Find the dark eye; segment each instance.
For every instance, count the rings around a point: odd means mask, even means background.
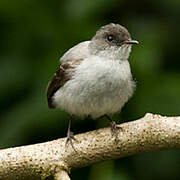
[[[114,40],[114,39],[113,35],[108,35],[107,38],[108,41],[110,42]]]

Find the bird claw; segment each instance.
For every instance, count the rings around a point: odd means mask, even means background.
[[[67,148],[70,142],[71,147],[73,148],[75,152],[77,152],[73,144],[73,140],[77,142],[77,139],[74,137],[74,133],[70,131],[67,133],[67,139],[66,140],[65,147]]]
[[[110,124],[112,136],[116,138],[115,139],[116,143],[118,140],[118,135],[117,130],[118,132],[119,127],[117,127],[117,125],[115,121],[111,121]]]
[[[115,137],[115,140],[117,143],[118,139],[118,132],[117,132],[119,128],[120,128],[122,127],[118,127],[115,121],[112,121],[110,117],[106,114],[98,118],[99,119],[106,117],[110,122],[110,125],[112,136]]]
[[[70,118],[68,128],[67,137],[66,141],[65,146],[67,149],[69,142],[72,148],[73,148],[75,152],[77,152],[73,144],[73,141],[72,140],[76,141],[77,142],[78,142],[76,138],[74,137],[74,133],[70,131],[71,124],[71,120]]]

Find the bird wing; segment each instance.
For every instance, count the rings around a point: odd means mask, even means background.
[[[64,85],[67,81],[71,79],[72,71],[73,69],[81,63],[81,61],[87,57],[88,57],[89,53],[89,48],[88,48],[90,41],[85,41],[78,44],[70,49],[62,56],[60,60],[61,64],[58,68],[56,72],[53,76],[51,81],[49,83],[47,89],[47,99],[49,108],[55,108],[55,105],[53,104],[53,100],[52,98],[56,91]]]
[[[54,75],[53,76],[51,80],[48,84],[47,90],[46,92],[48,104],[49,108],[55,108],[55,105],[53,104],[53,100],[52,98],[53,96],[59,88],[61,88],[67,81],[71,79],[72,70],[77,66],[80,64],[83,59],[72,59],[74,60],[69,60],[65,62],[67,63],[62,63],[58,68]]]
[[[90,41],[86,41],[82,42],[69,49],[60,59],[60,62],[63,63],[64,63],[72,59],[83,59],[87,57],[88,57],[89,53],[90,54],[88,46],[89,46]]]

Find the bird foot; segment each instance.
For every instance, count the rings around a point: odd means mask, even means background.
[[[74,133],[70,131],[68,131],[67,135],[66,144],[65,142],[66,149],[70,143],[71,146],[74,150],[76,153],[76,150],[73,144],[73,140],[76,141],[78,140],[74,137]]]
[[[115,137],[115,140],[117,143],[118,139],[118,132],[117,132],[119,128],[118,126],[117,128],[117,125],[115,121],[111,121],[110,123],[111,133],[112,131],[112,136]]]
[[[99,119],[106,117],[110,122],[110,125],[112,136],[115,137],[115,140],[117,143],[118,139],[118,131],[117,133],[118,129],[120,129],[120,127],[118,127],[115,121],[111,121],[113,120],[106,114],[98,118]]]
[[[74,133],[70,131],[72,130],[70,130],[71,124],[71,118],[70,118],[68,126],[67,137],[65,145],[66,149],[67,148],[70,142],[71,147],[73,148],[75,152],[77,152],[73,144],[73,140],[76,141],[77,141],[75,137],[74,138]]]

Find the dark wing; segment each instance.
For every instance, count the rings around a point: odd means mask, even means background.
[[[52,101],[52,97],[57,90],[61,87],[70,79],[70,75],[67,73],[67,69],[71,68],[69,64],[64,64],[62,65],[58,68],[56,72],[53,76],[52,79],[49,83],[47,89],[47,99],[49,108],[55,108],[55,106],[54,106]]]
[[[77,66],[82,60],[83,59],[79,59],[79,60],[66,61],[68,62],[61,65],[60,66],[57,70],[53,77],[52,76],[52,80],[49,83],[47,89],[47,99],[49,108],[55,108],[55,105],[53,103],[52,98],[56,91],[61,87],[71,78],[71,73],[67,70],[75,68],[75,66]]]

